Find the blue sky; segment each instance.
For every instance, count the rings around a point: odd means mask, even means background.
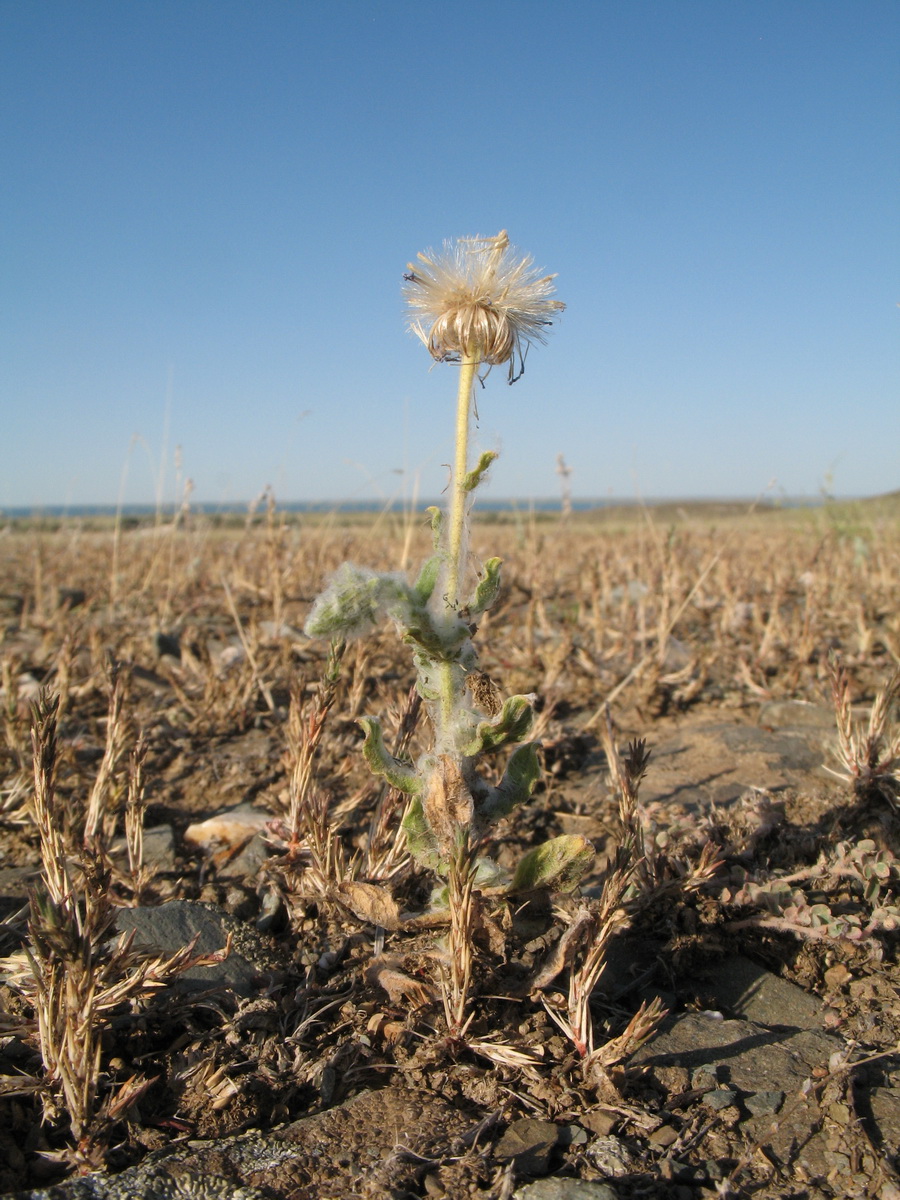
[[[0,0],[0,506],[172,499],[186,476],[203,502],[250,500],[269,484],[281,500],[370,498],[442,490],[451,453],[455,368],[435,367],[404,327],[400,276],[416,253],[447,238],[508,229],[513,242],[558,276],[558,294],[569,306],[547,346],[533,348],[524,378],[511,389],[497,369],[479,395],[478,446],[502,451],[490,485],[494,497],[556,495],[556,454],[566,455],[576,496],[755,495],[771,483],[787,494],[868,494],[900,488],[900,404],[898,400],[900,5],[894,0],[478,0],[443,6],[421,0],[243,0]]]

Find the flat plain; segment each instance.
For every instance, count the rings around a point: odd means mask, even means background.
[[[219,521],[189,513],[145,523],[11,522],[0,530],[0,650],[4,730],[0,761],[0,1190],[76,1196],[168,1195],[160,1177],[191,1179],[177,1195],[511,1197],[645,1196],[900,1197],[899,853],[900,506],[894,498],[800,510],[715,504],[613,509],[574,515],[493,514],[474,521],[472,559],[503,558],[503,593],[473,636],[495,694],[535,693],[544,774],[530,801],[504,821],[489,852],[505,868],[548,835],[589,838],[597,857],[577,893],[515,896],[485,886],[479,895],[469,1027],[449,1038],[441,996],[448,967],[440,907],[429,902],[434,881],[408,858],[400,825],[404,800],[366,770],[358,718],[379,715],[393,753],[413,760],[429,748],[429,724],[414,692],[410,655],[388,626],[340,648],[301,633],[313,599],[341,562],[413,573],[430,549],[422,515],[295,517],[275,509]],[[573,994],[593,945],[601,969],[590,994],[591,1047],[572,1039]],[[201,961],[182,954],[195,932]]]

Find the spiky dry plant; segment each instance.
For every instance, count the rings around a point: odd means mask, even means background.
[[[37,1038],[45,1071],[44,1109],[46,1119],[55,1120],[66,1111],[73,1145],[62,1157],[85,1172],[102,1167],[112,1127],[153,1082],[136,1074],[115,1089],[102,1087],[103,1037],[114,1011],[137,997],[148,996],[166,986],[172,978],[191,966],[220,961],[229,948],[210,956],[194,956],[194,942],[167,958],[133,950],[133,934],[113,940],[115,911],[112,903],[105,832],[111,830],[104,811],[98,810],[95,837],[74,857],[66,843],[64,805],[56,790],[57,738],[57,699],[44,694],[35,709],[32,735],[35,785],[33,809],[40,842],[41,878],[30,897],[29,942],[23,962],[15,957],[6,960],[6,979],[26,996],[34,1006]]]
[[[144,765],[148,746],[143,736],[139,736],[130,753],[125,811],[125,831],[129,877],[134,904],[140,904],[155,872],[144,864],[144,818],[147,806],[144,784]]]
[[[290,833],[290,847],[298,848],[303,838],[304,812],[312,797],[315,759],[326,727],[329,714],[336,700],[346,642],[338,639],[331,641],[324,671],[311,701],[307,703],[296,685],[292,688],[288,722],[289,786],[288,824]]]
[[[27,758],[27,725],[24,730],[20,707],[18,682],[16,678],[18,663],[13,655],[5,655],[0,661],[0,676],[4,697],[3,724],[5,747],[20,771],[25,771]]]
[[[476,923],[475,907],[478,901],[475,896],[477,869],[476,854],[465,831],[460,833],[458,850],[450,862],[448,873],[448,904],[450,919],[448,942],[449,964],[442,977],[442,996],[449,1035],[451,1039],[463,1038],[471,1019],[467,1009],[472,978],[473,956],[473,935]]]
[[[129,733],[124,713],[128,679],[117,664],[110,663],[108,671],[108,685],[109,695],[104,752],[89,796],[84,819],[83,839],[86,849],[109,845],[117,822],[119,798],[123,784],[119,768],[127,750]]]
[[[364,849],[363,875],[369,880],[388,880],[399,874],[410,861],[402,828],[402,821],[397,821],[398,812],[405,818],[408,800],[398,788],[385,784],[370,822]],[[419,721],[422,708],[422,698],[413,686],[396,720],[397,732],[391,753],[398,759],[408,759],[411,742]]]
[[[838,741],[836,753],[841,769],[831,772],[852,783],[858,796],[879,795],[895,806],[900,778],[900,723],[892,724],[892,711],[900,695],[900,670],[895,671],[877,692],[865,725],[855,719],[852,711],[851,684],[846,670],[840,661],[833,659],[830,665],[832,699],[836,718]]]
[[[539,991],[547,987],[567,968],[569,973],[568,994],[564,1011],[545,996],[541,997],[548,1014],[570,1039],[582,1058],[591,1054],[594,1048],[594,1031],[590,1008],[590,998],[605,967],[608,945],[614,934],[626,925],[628,918],[624,899],[633,875],[633,867],[624,865],[624,860],[608,872],[599,903],[594,907],[582,905],[571,915],[565,914],[568,924],[548,961],[534,982],[534,988]]]
[[[629,743],[627,754],[623,758],[616,747],[610,711],[607,707],[606,720],[603,729],[603,745],[618,803],[618,814],[622,832],[622,848],[626,858],[636,870],[648,876],[651,881],[655,880],[656,868],[653,844],[645,838],[639,807],[639,789],[649,763],[650,753],[644,740],[638,739]]]

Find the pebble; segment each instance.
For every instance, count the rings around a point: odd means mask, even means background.
[[[784,1091],[760,1091],[745,1097],[744,1104],[748,1111],[754,1116],[775,1115],[784,1103],[785,1095]]]
[[[594,1167],[604,1175],[613,1178],[630,1174],[635,1170],[636,1161],[632,1153],[620,1139],[610,1136],[595,1138],[587,1148],[586,1155]]]
[[[560,1178],[549,1178],[525,1185],[514,1193],[513,1200],[619,1200],[618,1193],[609,1184]]]
[[[271,818],[269,814],[260,810],[249,804],[243,803],[221,811],[202,821],[189,825],[184,834],[185,842],[208,853],[226,851],[235,852],[247,844],[254,835],[264,830]]]

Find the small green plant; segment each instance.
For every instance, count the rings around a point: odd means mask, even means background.
[[[490,827],[531,796],[540,774],[537,742],[528,740],[533,721],[533,695],[513,695],[501,701],[492,682],[480,670],[472,638],[479,618],[494,604],[500,591],[501,559],[491,556],[470,578],[468,548],[469,508],[497,454],[483,452],[473,467],[469,462],[469,428],[474,386],[481,369],[508,363],[510,384],[522,374],[528,344],[544,340],[545,331],[564,306],[554,298],[553,276],[542,276],[511,247],[505,231],[493,238],[471,238],[445,244],[442,253],[420,254],[405,276],[411,329],[436,361],[459,364],[454,463],[448,514],[430,509],[434,551],[411,583],[404,574],[377,572],[345,562],[316,602],[305,626],[310,636],[347,640],[365,635],[379,621],[390,617],[403,641],[410,646],[421,696],[434,734],[430,749],[416,762],[393,756],[386,747],[380,720],[362,717],[364,757],[370,769],[408,799],[403,825],[410,855],[439,878],[434,903],[450,910],[449,964],[445,977],[444,1001],[449,1030],[455,1036],[464,1031],[471,978],[471,941],[476,908],[475,893],[486,887],[512,892],[573,889],[593,859],[593,847],[580,836],[557,837],[527,853],[509,876],[482,852]],[[480,770],[481,761],[510,752],[497,783],[490,783]]]

